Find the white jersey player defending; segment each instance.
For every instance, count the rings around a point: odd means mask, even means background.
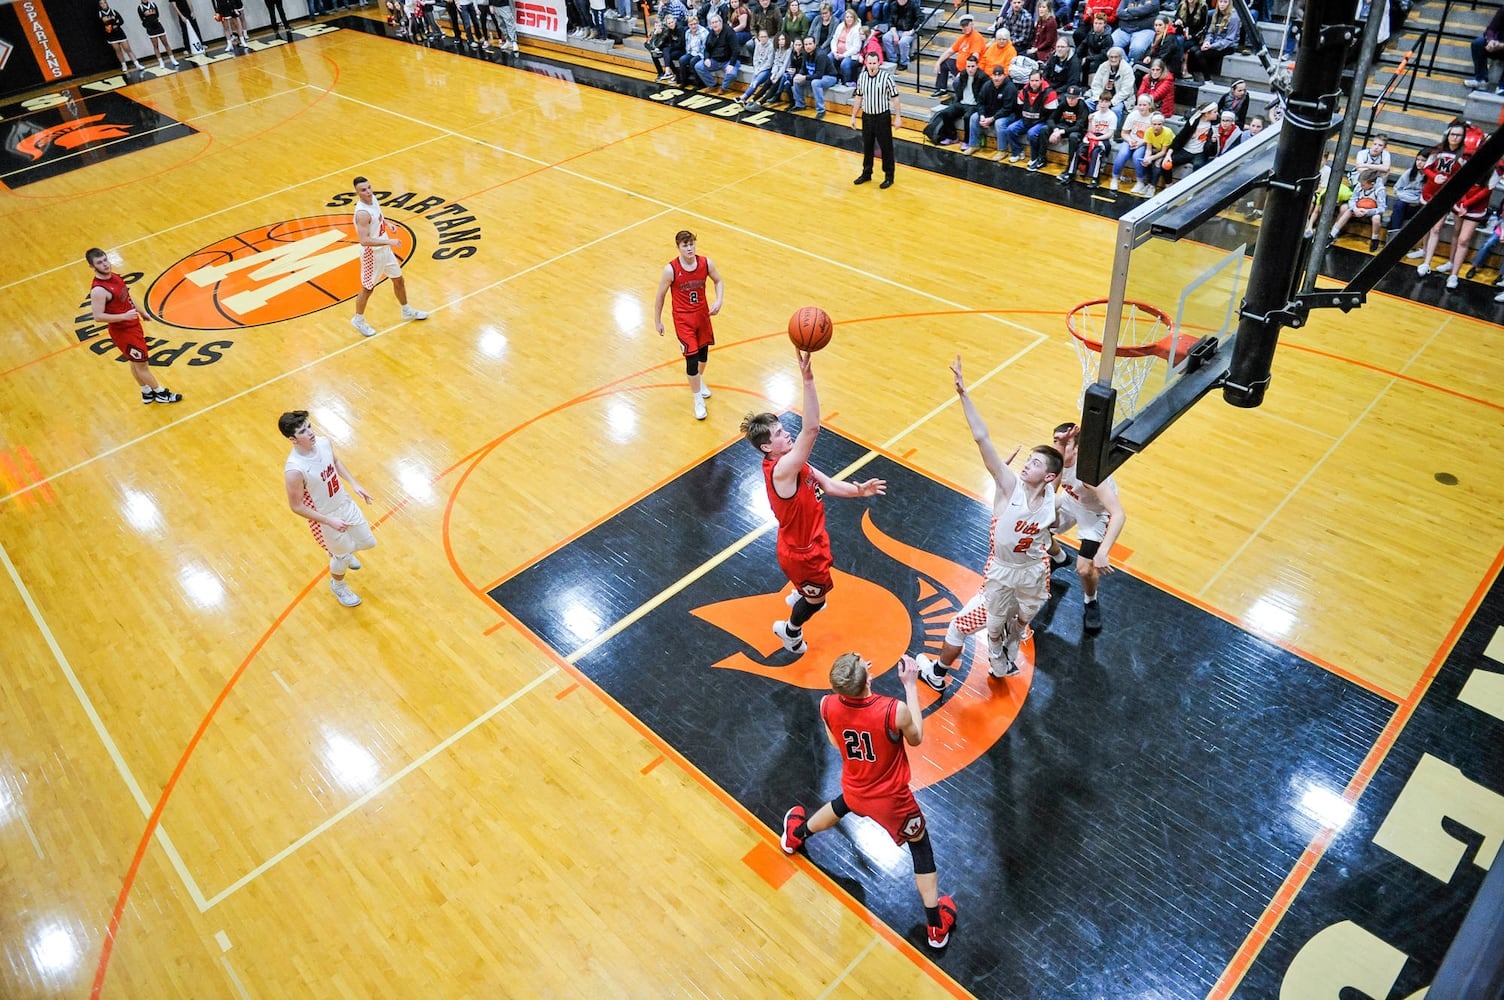
[[[1084,595],[1084,629],[1090,633],[1099,632],[1102,626],[1101,610],[1097,595],[1100,576],[1114,571],[1108,556],[1127,521],[1111,476],[1095,487],[1081,482],[1077,475],[1079,425],[1066,422],[1056,427],[1053,434],[1056,448],[1061,452],[1065,462],[1059,482],[1062,493],[1059,503],[1060,511],[1054,533],[1062,533],[1074,525],[1078,532],[1079,554],[1076,564]],[[1065,562],[1061,546],[1052,536],[1050,544],[1051,568],[1061,568]]]
[[[1064,463],[1061,454],[1049,445],[1034,447],[1016,475],[994,448],[986,426],[965,388],[959,354],[952,368],[954,382],[969,428],[995,484],[989,555],[984,572],[983,590],[952,621],[938,665],[925,656],[918,657],[921,679],[937,690],[945,686],[945,672],[962,650],[963,636],[987,627],[991,676],[1003,678],[1018,673],[1016,658],[1028,625],[1048,598],[1049,578],[1047,551],[1056,511],[1053,485]]]
[[[309,422],[307,410],[282,413],[278,423],[279,429],[294,445],[283,470],[287,497],[291,511],[307,519],[315,540],[330,554],[331,590],[344,607],[356,607],[362,601],[345,583],[345,570],[362,568],[355,552],[377,545],[369,524],[350,494],[351,490],[369,505],[373,499],[355,480],[347,468],[334,454],[330,441],[316,436]]]
[[[400,241],[389,235],[382,210],[373,193],[371,183],[363,175],[353,179],[357,201],[353,218],[356,234],[361,246],[361,290],[358,295],[352,325],[362,336],[371,337],[376,332],[363,316],[370,295],[382,277],[390,277],[404,320],[425,320],[429,313],[412,308],[408,303],[403,273],[392,248],[398,246]]]

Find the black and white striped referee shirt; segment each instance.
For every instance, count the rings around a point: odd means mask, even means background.
[[[898,88],[892,74],[880,68],[876,75],[869,74],[865,68],[856,77],[855,92],[861,99],[861,109],[863,114],[880,115],[889,113],[893,99],[898,96]]]

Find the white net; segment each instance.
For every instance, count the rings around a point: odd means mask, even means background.
[[[1156,367],[1169,368],[1168,361],[1150,350],[1139,350],[1158,344],[1171,333],[1171,325],[1161,313],[1141,303],[1124,301],[1118,337],[1118,346],[1112,369],[1112,384],[1117,393],[1116,416],[1122,418],[1132,417],[1138,411],[1141,391]],[[1082,397],[1087,386],[1097,381],[1100,373],[1101,352],[1107,307],[1107,300],[1097,300],[1079,305],[1068,314],[1067,321],[1082,368]],[[1078,409],[1083,400],[1078,398]]]

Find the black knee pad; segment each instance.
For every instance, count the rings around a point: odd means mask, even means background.
[[[830,804],[838,820],[849,814],[851,810],[844,799],[844,795],[838,795]]]
[[[910,841],[910,846],[914,871],[916,875],[935,874],[936,867],[932,845],[927,830],[918,840]]]
[[[691,377],[698,375],[701,359],[697,353],[692,355],[685,355],[686,374]]]

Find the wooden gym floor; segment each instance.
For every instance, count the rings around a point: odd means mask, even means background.
[[[344,30],[117,90],[194,131],[0,192],[9,255],[0,336],[0,655],[1,994],[8,997],[657,996],[1266,995],[1348,917],[1413,958],[1404,975],[1424,985],[1493,852],[1472,842],[1455,881],[1406,890],[1396,845],[1437,825],[1392,805],[1429,759],[1450,759],[1471,784],[1448,786],[1463,826],[1498,838],[1501,763],[1471,745],[1499,704],[1457,724],[1432,686],[1498,658],[1501,603],[1504,338],[1498,326],[1388,296],[1285,334],[1267,405],[1250,412],[1208,399],[1117,476],[1129,515],[1093,678],[1167,705],[1169,728],[1205,695],[1205,671],[1169,672],[1168,659],[1247,648],[1248,690],[1301,674],[1281,713],[1313,708],[1353,745],[1333,794],[1357,819],[1316,822],[1218,923],[1215,946],[1183,977],[1169,958],[1146,983],[1113,985],[1091,946],[1076,946],[1077,979],[1047,970],[1099,920],[1131,925],[1139,900],[1112,915],[1030,883],[1030,915],[1010,911],[1036,846],[1019,821],[1014,862],[982,862],[952,830],[955,779],[928,787],[943,884],[963,905],[954,954],[924,954],[907,862],[879,845],[841,857],[783,858],[773,833],[778,795],[830,793],[811,700],[771,727],[745,727],[697,627],[624,584],[614,602],[588,598],[638,570],[680,566],[666,594],[715,576],[718,600],[777,592],[768,551],[726,577],[728,525],[757,522],[753,454],[735,439],[743,412],[796,406],[798,378],[782,324],[799,304],[821,303],[838,321],[834,343],[815,358],[833,473],[855,455],[917,485],[866,507],[881,531],[976,571],[987,479],[950,390],[948,360],[963,353],[977,402],[1001,444],[1034,444],[1074,411],[1081,373],[1062,321],[1072,304],[1104,294],[1113,226],[1101,217],[906,168],[891,191],[852,188],[853,152],[570,83],[564,75],[480,62]],[[140,299],[181,260],[230,239],[275,241],[279,223],[347,213],[351,176],[367,174],[411,237],[407,285],[429,321],[403,324],[385,287],[366,311],[380,335],[359,339],[348,300],[296,287],[251,326],[167,304],[147,331],[179,405],[141,407],[129,376],[84,316],[86,246],[118,247]],[[1053,715],[1103,689],[1072,674],[1080,609],[1063,603],[1037,643],[1039,665],[1004,691],[982,685],[978,703],[1025,722],[963,771],[969,801],[1029,803],[1044,816],[1069,789],[1027,785],[1027,740],[1090,748],[1093,715]],[[328,593],[326,562],[282,497],[279,412],[304,407],[370,492],[379,545],[351,579],[365,604],[347,611]],[[675,345],[652,330],[652,295],[679,228],[691,228],[727,280],[706,422],[695,422]],[[662,697],[650,708],[588,653],[616,635],[652,663]],[[878,615],[855,583],[827,642],[877,649]],[[722,707],[688,742],[654,717],[673,699]],[[731,785],[706,759],[783,744],[799,741]],[[1317,734],[1298,727],[1260,746],[1298,774]],[[1002,940],[1034,943],[995,981],[969,955]],[[1132,743],[1091,761],[1104,779],[1134,766]],[[1242,815],[1239,790],[1205,786],[1223,820]],[[850,509],[835,545],[854,551],[865,528]],[[1234,824],[1226,842],[1292,837]],[[1370,715],[1346,728],[1338,710],[1361,701]],[[746,633],[743,646],[762,664],[768,637]],[[1342,895],[1353,863],[1367,903]],[[1164,815],[1165,844],[1193,816]]]

